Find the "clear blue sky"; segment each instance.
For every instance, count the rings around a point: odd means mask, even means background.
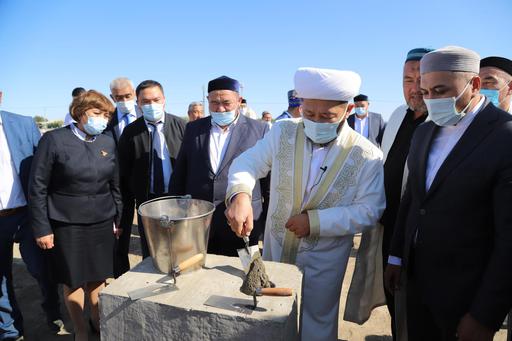
[[[27,115],[44,115],[51,119],[63,119],[70,101],[70,91],[77,86],[95,89],[107,94],[109,81],[118,76],[127,76],[137,83],[146,79],[155,79],[163,84],[167,99],[167,111],[184,116],[189,102],[202,99],[202,88],[210,79],[226,74],[241,81],[249,104],[258,114],[267,109],[277,116],[287,107],[286,91],[293,87],[293,74],[298,66],[312,66],[352,70],[359,73],[363,80],[361,92],[370,96],[372,111],[381,112],[386,119],[393,109],[403,102],[401,83],[402,67],[407,50],[417,47],[441,47],[447,45],[458,45],[473,49],[482,56],[497,55],[512,58],[512,0],[436,0],[422,1],[390,0],[244,1],[142,1],[0,0],[0,88],[4,93],[3,109]]]

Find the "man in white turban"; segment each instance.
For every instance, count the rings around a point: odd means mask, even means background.
[[[339,302],[342,283],[353,242],[353,235],[374,227],[385,207],[383,180],[382,152],[370,142],[350,128],[345,121],[354,104],[347,103],[359,92],[361,79],[355,72],[312,68],[299,68],[295,75],[295,89],[303,101],[303,117],[277,122],[269,133],[252,148],[240,155],[233,163],[229,172],[227,198],[229,205],[226,215],[232,229],[238,236],[249,235],[252,229],[251,193],[256,181],[272,172],[269,208],[266,224],[263,258],[267,260],[296,264],[304,273],[300,332],[302,340],[337,340]]]
[[[400,279],[406,278],[407,316],[408,339],[416,341],[429,340],[491,341],[512,306],[512,213],[510,207],[512,193],[512,115],[491,105],[489,99],[480,94],[481,82],[479,75],[480,56],[473,51],[453,45],[427,53],[420,61],[421,89],[430,120],[417,128],[411,142],[408,158],[408,180],[398,213],[385,276],[387,287],[392,291],[401,286]],[[402,270],[406,275],[400,277]]]

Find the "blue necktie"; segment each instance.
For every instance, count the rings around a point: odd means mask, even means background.
[[[164,185],[163,166],[163,162],[157,152],[157,148],[161,148],[160,144],[161,142],[159,137],[157,125],[151,124],[154,127],[152,143],[153,147],[152,154],[152,159],[153,181],[153,193],[156,195],[160,195],[165,192]]]

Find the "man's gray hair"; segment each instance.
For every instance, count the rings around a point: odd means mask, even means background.
[[[119,77],[111,81],[110,86],[110,90],[119,89],[124,87],[129,86],[133,89],[135,89],[132,81],[129,79],[125,77]]]
[[[190,103],[188,107],[188,112],[190,112],[194,106],[199,106],[203,107],[203,103],[201,102],[195,101],[191,103]]]

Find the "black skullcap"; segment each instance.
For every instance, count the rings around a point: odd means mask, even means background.
[[[208,83],[208,93],[218,90],[229,90],[234,91],[239,93],[240,91],[239,92],[240,85],[238,81],[229,77],[225,76],[222,76],[212,80]]]
[[[367,101],[369,100],[367,95],[362,94],[358,94],[360,95],[355,96],[353,100],[355,102],[363,101]]]
[[[512,61],[506,58],[502,57],[494,56],[490,56],[492,57],[487,57],[481,60],[480,63],[480,68],[485,67],[495,67],[507,73],[512,76]]]

